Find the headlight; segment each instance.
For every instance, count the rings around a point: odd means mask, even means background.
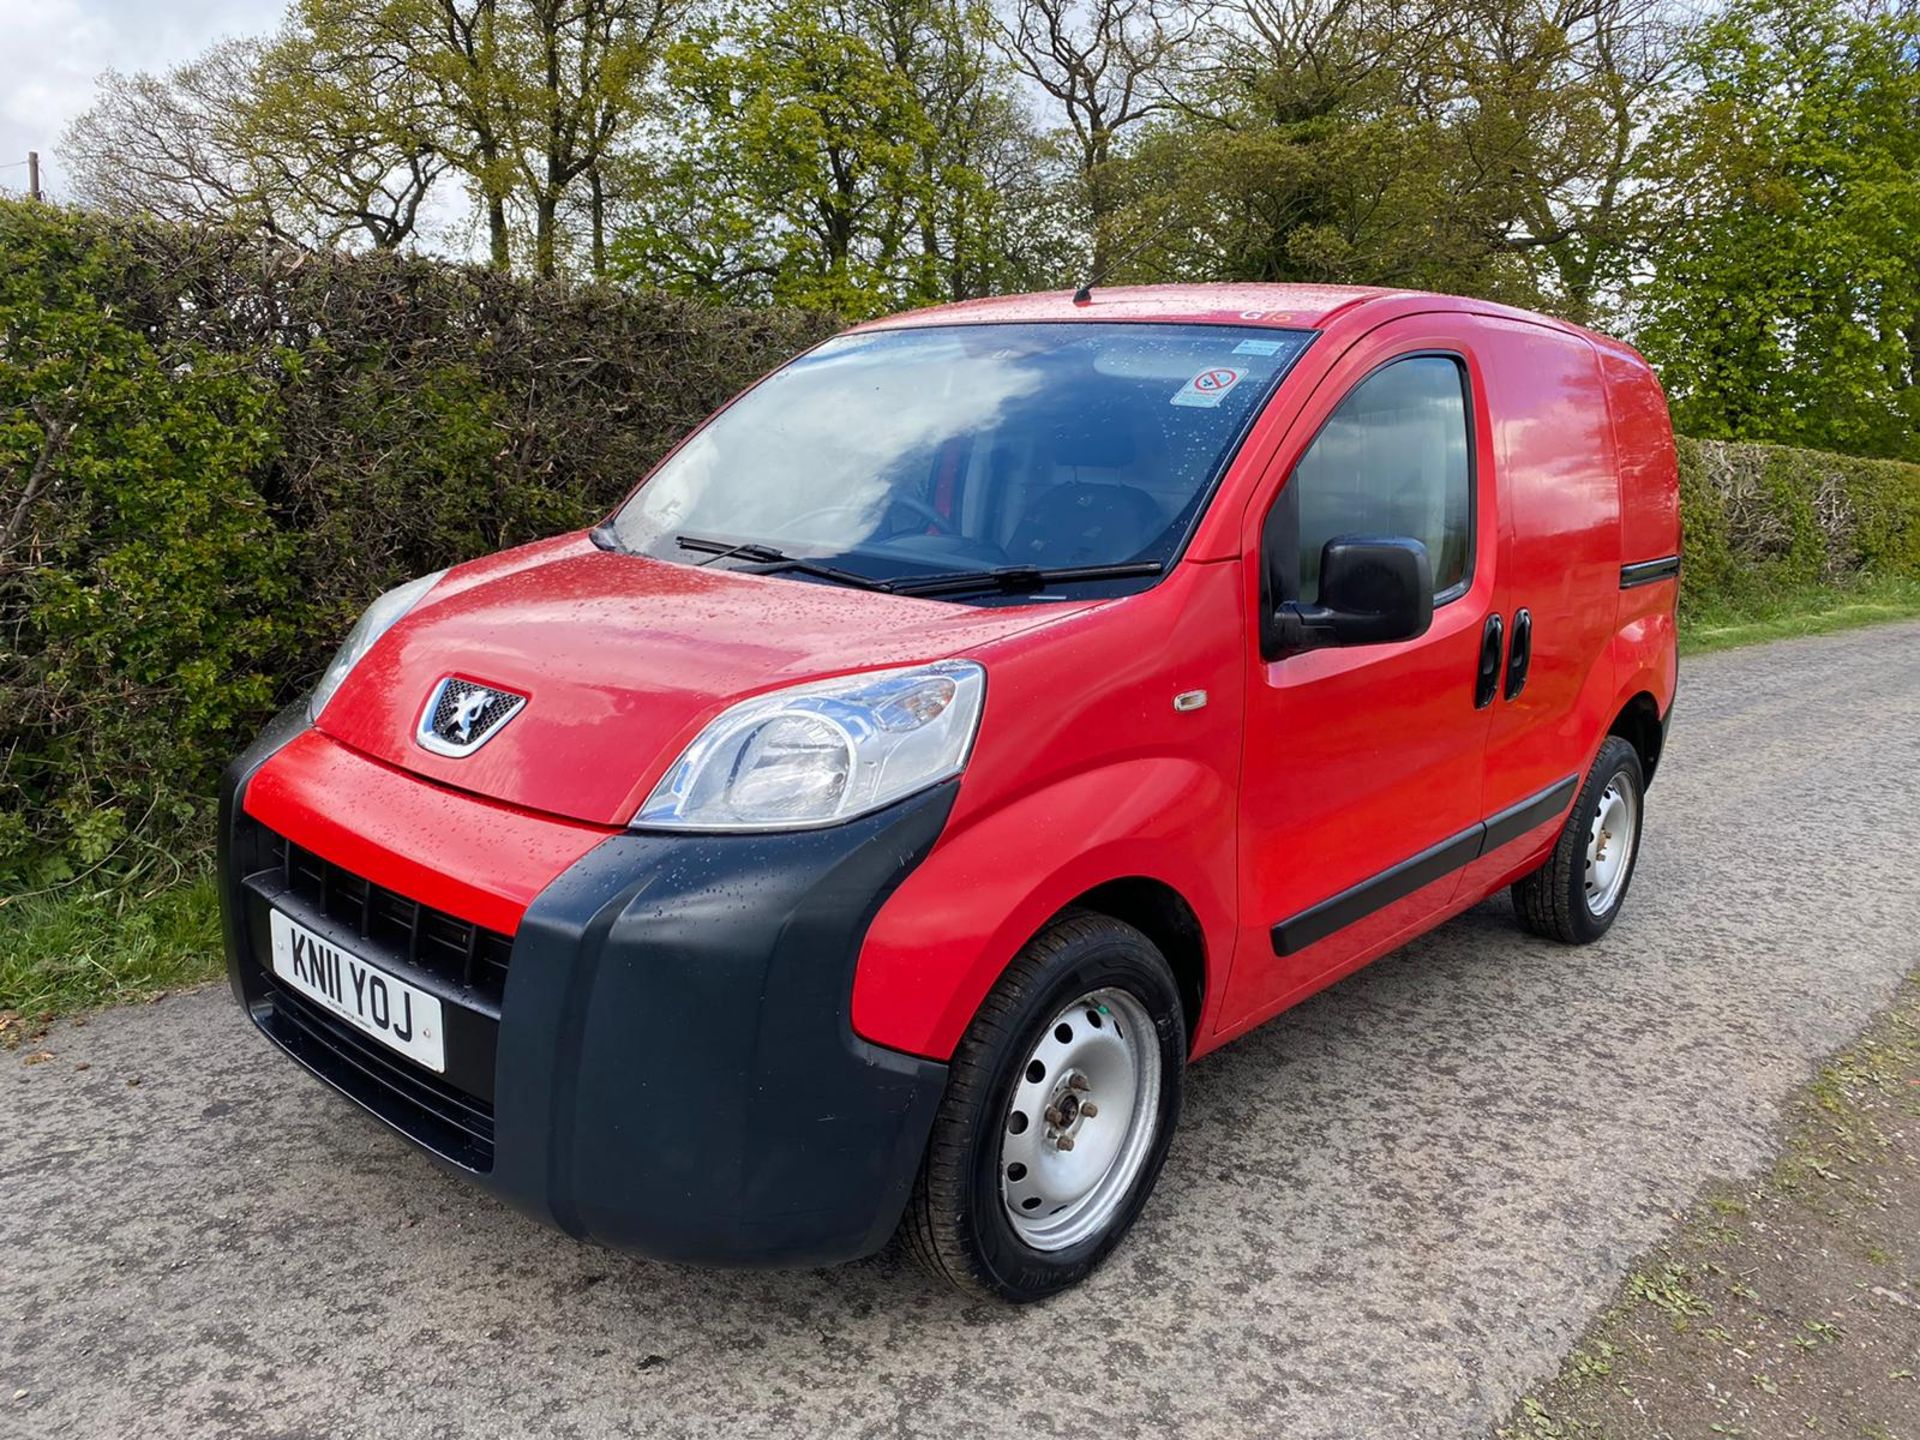
[[[448,572],[444,569],[408,582],[381,595],[366,610],[350,632],[312,692],[309,702],[309,718],[316,721],[328,702],[357,663],[392,626],[412,609],[416,603]]]
[[[873,811],[961,772],[966,762],[980,717],[985,686],[985,669],[972,661],[951,661],[811,683],[741,702],[714,719],[670,768],[632,822],[635,827],[709,831],[784,830],[833,825]]]

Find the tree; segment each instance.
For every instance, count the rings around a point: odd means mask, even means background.
[[[1093,274],[1104,278],[1114,259],[1110,222],[1122,203],[1113,174],[1116,146],[1127,129],[1173,105],[1165,85],[1174,58],[1193,43],[1206,19],[1207,7],[1190,0],[1013,0],[1011,16],[1000,25],[1000,42],[1014,67],[1050,98],[1063,125],[1089,233]]]
[[[1678,42],[1654,0],[1233,0],[1213,13],[1221,21],[1169,86],[1174,108],[1145,122],[1110,167],[1126,269],[1142,277],[1338,281],[1458,290],[1554,309],[1586,320],[1605,306],[1622,280],[1647,205],[1642,119],[1656,110],[1671,82]]]
[[[739,5],[685,37],[669,51],[666,88],[676,147],[656,166],[615,249],[619,273],[677,290],[738,302],[778,302],[857,315],[977,291],[998,268],[1000,208],[980,169],[1018,139],[1010,108],[992,88],[978,42],[978,16],[945,0],[780,0],[763,10]]]
[[[273,41],[229,41],[162,76],[106,74],[96,104],[71,125],[61,147],[81,201],[116,214],[151,213],[171,220],[240,224],[316,249],[357,239],[376,248],[396,248],[415,234],[422,203],[442,168],[417,120],[408,72],[382,68],[360,57],[325,55],[297,32]]]
[[[311,33],[291,27],[263,50],[257,69],[254,91],[243,111],[245,141],[254,154],[254,168],[270,177],[270,187],[290,195],[305,212],[360,229],[377,249],[397,249],[416,235],[424,202],[448,165],[436,147],[426,88],[415,73],[374,56],[326,51]]]
[[[1450,77],[1460,39],[1458,15],[1423,0],[1241,0],[1233,24],[1220,27],[1173,113],[1151,121],[1114,171],[1122,198],[1127,272],[1146,278],[1374,283],[1463,290],[1517,299],[1532,298],[1522,265],[1496,252],[1485,187],[1475,187],[1458,130],[1461,112]]]
[[[871,28],[875,49],[912,87],[930,128],[931,140],[919,149],[918,161],[929,202],[920,207],[917,221],[927,290],[956,300],[1044,282],[1041,271],[1057,277],[1058,265],[1049,267],[1033,221],[1041,197],[1033,179],[1042,144],[1025,109],[1008,89],[990,12],[979,0],[874,0],[850,11]]]
[[[598,175],[614,144],[640,112],[644,84],[654,69],[667,33],[679,18],[681,0],[525,0],[511,8],[508,36],[520,62],[501,91],[516,152],[522,189],[534,214],[534,267],[541,276],[555,274],[558,258],[558,219],[567,194],[584,176]],[[593,270],[597,275],[605,270],[605,206],[595,204],[590,211],[593,222]]]
[[[65,150],[83,198],[109,209],[183,219],[242,223],[303,244],[328,245],[353,235],[387,249],[414,239],[427,193],[450,170],[464,179],[483,218],[489,257],[498,269],[512,266],[516,216],[527,220],[533,269],[554,275],[569,250],[564,221],[583,215],[590,231],[587,254],[596,274],[606,265],[606,180],[642,117],[648,86],[668,36],[689,0],[297,0],[280,34],[270,42],[230,42],[163,76],[107,77],[100,100],[72,129]]]
[[[1666,0],[1481,0],[1463,11],[1449,67],[1455,79],[1436,117],[1452,112],[1474,190],[1486,190],[1489,245],[1524,258],[1544,304],[1576,320],[1593,321],[1608,309],[1625,281],[1657,196],[1647,136],[1669,102],[1688,36]]]
[[[77,199],[115,215],[151,212],[164,218],[194,221],[238,221],[286,238],[294,223],[290,203],[266,190],[247,136],[245,112],[253,93],[261,48],[256,42],[228,42],[162,76],[105,72],[95,104],[71,124],[60,146]]]
[[[565,247],[560,227],[581,184],[598,178],[639,119],[646,85],[685,0],[299,0],[299,25],[327,54],[356,57],[382,73],[405,74],[424,92],[419,105],[441,161],[464,176],[483,215],[491,264],[505,270],[513,261],[512,211],[520,206],[531,219],[533,269],[542,276],[557,273]],[[604,208],[590,204],[587,214],[599,224],[589,251],[597,274],[604,265]]]
[[[1743,0],[1706,31],[1691,55],[1695,73],[1691,99],[1655,136],[1672,189],[1651,254],[1651,274],[1638,293],[1643,318],[1636,337],[1661,367],[1680,426],[1694,435],[1769,440],[1863,453],[1920,458],[1920,32],[1920,19],[1911,8],[1850,7],[1839,0]]]

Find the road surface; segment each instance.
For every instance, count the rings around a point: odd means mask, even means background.
[[[530,1223],[450,1178],[272,1052],[217,988],[54,1028],[43,1065],[0,1053],[0,1434],[43,1436],[908,1436],[1444,1437],[1482,1434],[1524,1388],[1551,1370],[1642,1249],[1710,1177],[1748,1172],[1766,1160],[1781,1102],[1822,1055],[1855,1035],[1920,957],[1920,626],[1908,623],[1688,661],[1669,753],[1650,797],[1648,838],[1626,915],[1603,943],[1572,951],[1524,938],[1502,897],[1363,972],[1195,1068],[1184,1128],[1144,1221],[1108,1267],[1078,1293],[1023,1311],[962,1299],[932,1286],[897,1255],[821,1273],[718,1272],[663,1266],[579,1245]]]

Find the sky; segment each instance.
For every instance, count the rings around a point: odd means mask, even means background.
[[[287,0],[0,0],[0,190],[23,191],[27,181],[23,162],[31,149],[41,152],[43,186],[52,198],[60,198],[64,188],[55,149],[68,123],[90,105],[97,74],[112,67],[124,71],[163,70],[191,58],[221,38],[272,32],[287,9]]]

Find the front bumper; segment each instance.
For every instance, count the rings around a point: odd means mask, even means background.
[[[313,836],[275,836],[246,812],[247,785],[304,724],[290,713],[230,769],[222,787],[221,876],[230,977],[236,996],[266,1035],[328,1083],[510,1203],[579,1237],[668,1259],[718,1263],[815,1264],[854,1258],[883,1245],[901,1216],[945,1083],[945,1065],[873,1046],[854,1035],[849,1018],[854,969],[866,928],[888,895],[933,847],[954,800],[952,783],[845,826],[782,836],[613,834],[537,892],[512,935],[502,985],[484,960],[490,934],[473,926],[463,973],[458,917],[414,914],[411,950],[404,915],[383,930],[360,919],[409,902],[378,889],[382,875],[353,876],[302,849]],[[269,971],[266,914],[275,905],[444,999],[448,1070],[439,1078],[371,1044],[282,988]],[[450,965],[416,939],[438,925]],[[315,868],[303,878],[285,843]],[[324,868],[332,881],[302,885]]]

